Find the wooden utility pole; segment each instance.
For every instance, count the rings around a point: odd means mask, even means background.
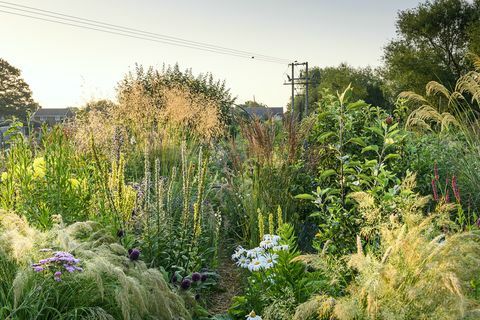
[[[305,85],[305,102],[304,113],[306,117],[308,114],[309,101],[308,101],[310,78],[309,80],[308,67],[308,62],[299,63],[296,61],[288,65],[291,66],[291,77],[288,77],[289,82],[284,83],[284,85],[291,85],[291,120],[293,124],[295,113],[294,105],[295,89],[295,84],[301,84]],[[305,65],[305,75],[299,78],[295,78],[295,67],[300,65]],[[294,81],[298,80],[298,82]],[[302,114],[300,111],[300,115]]]

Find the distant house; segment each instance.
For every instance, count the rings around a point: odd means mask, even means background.
[[[283,108],[281,107],[275,107],[271,108],[267,107],[250,107],[243,109],[251,116],[255,116],[259,118],[264,119],[273,118],[277,120],[281,120],[283,117]]]
[[[0,147],[2,147],[3,148],[8,141],[10,137],[7,133],[8,131],[11,127],[10,125],[1,121],[0,122]],[[19,129],[21,133],[25,134],[26,132],[25,127],[20,127]]]
[[[33,113],[32,117],[32,121],[38,124],[42,124],[44,123],[50,126],[57,124],[62,123],[66,120],[75,116],[75,112],[70,108],[41,108]]]

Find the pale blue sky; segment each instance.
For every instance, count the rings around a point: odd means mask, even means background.
[[[157,1],[149,0],[85,0],[81,1],[63,0],[9,0],[15,3],[149,31],[289,59],[308,60],[310,65],[327,66],[347,62],[355,66],[378,66],[381,62],[382,48],[395,34],[395,20],[398,10],[416,6],[420,1],[408,0],[346,0],[330,1],[244,0],[240,1],[198,0]],[[160,66],[178,62],[182,68],[192,67],[194,73],[210,71],[218,78],[225,79],[239,103],[254,97],[270,106],[284,106],[288,100],[290,89],[282,85],[288,66],[233,57],[75,28],[0,13],[0,56],[22,70],[24,77],[33,90],[35,99],[44,107],[55,107],[78,106],[93,98],[115,98],[115,84],[136,62],[146,65]]]

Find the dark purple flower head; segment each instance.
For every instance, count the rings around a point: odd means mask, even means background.
[[[176,283],[178,281],[178,277],[176,273],[174,273],[171,279],[172,284],[173,283]]]
[[[130,249],[129,252],[129,257],[131,261],[136,261],[138,260],[140,255],[140,251],[139,250],[135,248],[136,249]]]
[[[192,275],[192,277],[191,277],[193,282],[197,282],[201,280],[202,275],[200,273],[196,272],[195,271]]]
[[[117,231],[117,237],[120,238],[124,237],[125,233],[124,230],[121,229]]]
[[[189,289],[191,285],[191,281],[190,279],[184,278],[181,283],[181,288],[185,290]]]
[[[476,222],[476,226],[480,228],[480,217],[479,217]]]
[[[392,125],[393,123],[393,117],[389,115],[385,120],[386,124],[388,125]]]
[[[205,273],[204,272],[201,276],[201,282],[205,282],[208,278],[208,275]]]

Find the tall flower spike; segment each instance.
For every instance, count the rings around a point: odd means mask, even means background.
[[[452,188],[454,195],[456,199],[459,204],[461,203],[460,192],[458,187],[457,180],[456,176],[453,176],[452,179]]]
[[[264,235],[264,218],[262,213],[260,209],[259,208],[257,209],[258,215],[258,222],[259,238],[262,239],[263,239]]]
[[[277,210],[277,223],[279,229],[283,224],[283,213],[281,208],[279,204]]]
[[[437,163],[435,160],[434,165],[434,176],[436,181],[439,181],[439,175]]]
[[[273,213],[270,213],[268,218],[269,226],[269,232],[270,234],[274,234],[275,233],[274,229],[275,229],[274,221],[274,217]]]
[[[435,181],[437,180],[433,179],[432,179],[431,183],[432,187],[433,195],[435,201],[438,201],[439,197],[438,199],[438,194]]]

